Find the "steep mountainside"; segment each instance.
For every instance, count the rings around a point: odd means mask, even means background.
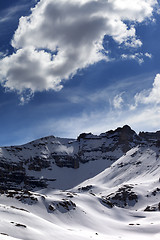
[[[82,133],[76,140],[70,139],[57,138],[53,136],[45,137],[21,146],[4,147],[0,148],[0,187],[3,189],[7,188],[14,189],[21,187],[30,190],[36,187],[48,187],[46,186],[64,188],[59,182],[57,178],[57,173],[59,173],[60,168],[64,167],[76,169],[83,168],[87,168],[88,164],[85,167],[81,165],[91,162],[89,161],[99,161],[99,167],[97,167],[88,174],[87,173],[81,174],[81,170],[77,170],[81,176],[80,182],[94,176],[108,167],[130,149],[136,146],[141,142],[141,138],[128,126],[124,126],[123,128],[119,128],[114,131],[110,131],[97,136],[90,133],[88,134]],[[75,186],[74,181],[71,185],[71,179],[64,187],[67,188]]]
[[[160,239],[160,232],[159,228],[160,218],[160,137],[159,132],[153,133],[141,133],[138,135],[127,126],[113,130],[97,136],[90,134],[81,134],[76,140],[70,139],[62,139],[51,136],[37,140],[22,146],[8,147],[1,148],[0,169],[1,178],[0,197],[0,214],[1,218],[0,231],[0,239],[4,240],[44,240],[44,238],[51,240],[55,239],[60,240],[87,240],[91,239],[98,240],[126,240],[130,239],[145,240],[156,240]]]

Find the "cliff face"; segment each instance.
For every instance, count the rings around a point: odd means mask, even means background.
[[[151,141],[160,140],[160,131],[156,131],[158,132],[140,132],[139,135],[140,137],[146,140]]]
[[[138,145],[141,141],[141,139],[129,126],[125,125],[125,126],[121,128],[117,128],[114,132],[113,130],[103,133],[98,136],[92,135],[91,133],[87,134],[82,134],[78,137],[79,145],[79,151],[78,153],[80,157],[80,161],[83,162],[94,160],[98,160],[98,159],[102,158],[106,160],[110,160],[115,161],[129,150],[134,147]]]
[[[53,182],[57,179],[54,178],[54,172],[55,166],[61,168],[72,168],[77,169],[82,166],[82,165],[91,161],[105,161],[108,167],[115,161],[125,154],[127,151],[140,144],[147,144],[153,142],[158,144],[157,140],[159,137],[159,132],[154,134],[142,133],[138,136],[127,124],[126,126],[100,134],[99,136],[88,133],[81,133],[77,139],[68,139],[58,138],[51,136],[39,139],[24,145],[18,146],[4,147],[0,148],[0,189],[11,189],[20,188],[24,189],[42,188],[47,186],[48,182]],[[149,137],[152,136],[152,139]]]

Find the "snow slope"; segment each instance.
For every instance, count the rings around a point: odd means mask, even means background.
[[[37,179],[46,177],[51,180],[53,174],[57,180],[52,182],[45,187],[37,187],[30,189],[23,188],[21,181],[19,188],[1,188],[0,193],[0,239],[11,240],[41,240],[45,238],[48,240],[60,240],[64,239],[69,240],[78,240],[82,239],[87,240],[91,239],[108,240],[121,240],[135,239],[139,240],[160,239],[160,152],[159,139],[152,135],[152,139],[143,137],[139,144],[133,144],[133,140],[129,144],[134,146],[115,161],[99,159],[86,162],[85,164],[81,162],[78,168],[59,167],[54,163],[51,170],[45,168],[40,171],[29,170],[28,165],[24,166],[26,171],[27,176],[32,175]],[[64,140],[72,155],[76,148],[75,146],[72,153],[69,141],[77,145],[77,140]],[[89,149],[91,155],[91,145],[95,144],[94,140],[91,138],[85,149]],[[120,149],[119,145],[114,150],[114,155]],[[15,157],[15,162],[18,163],[19,159]],[[39,139],[37,143],[40,149]],[[29,155],[27,151],[24,157]],[[5,155],[6,160],[9,156]]]

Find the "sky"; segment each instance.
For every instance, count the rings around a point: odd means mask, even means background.
[[[155,0],[41,0],[1,0],[0,5],[0,146],[23,144],[38,138],[51,135],[60,137],[75,138],[82,132],[90,132],[97,134],[128,124],[137,132],[142,131],[155,131],[160,130],[160,42],[160,3]]]

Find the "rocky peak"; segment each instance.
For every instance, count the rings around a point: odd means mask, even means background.
[[[119,143],[126,143],[130,141],[131,142],[135,141],[136,140],[140,140],[140,139],[134,130],[133,130],[127,125],[126,125],[121,128],[117,128],[115,131],[119,133]]]
[[[115,148],[119,148],[125,153],[133,147],[137,146],[141,141],[141,138],[137,135],[135,131],[130,128],[130,126],[126,125],[122,126],[124,127],[119,127],[115,130],[113,130],[106,132],[106,134],[108,137],[109,138],[113,138],[115,143]]]

